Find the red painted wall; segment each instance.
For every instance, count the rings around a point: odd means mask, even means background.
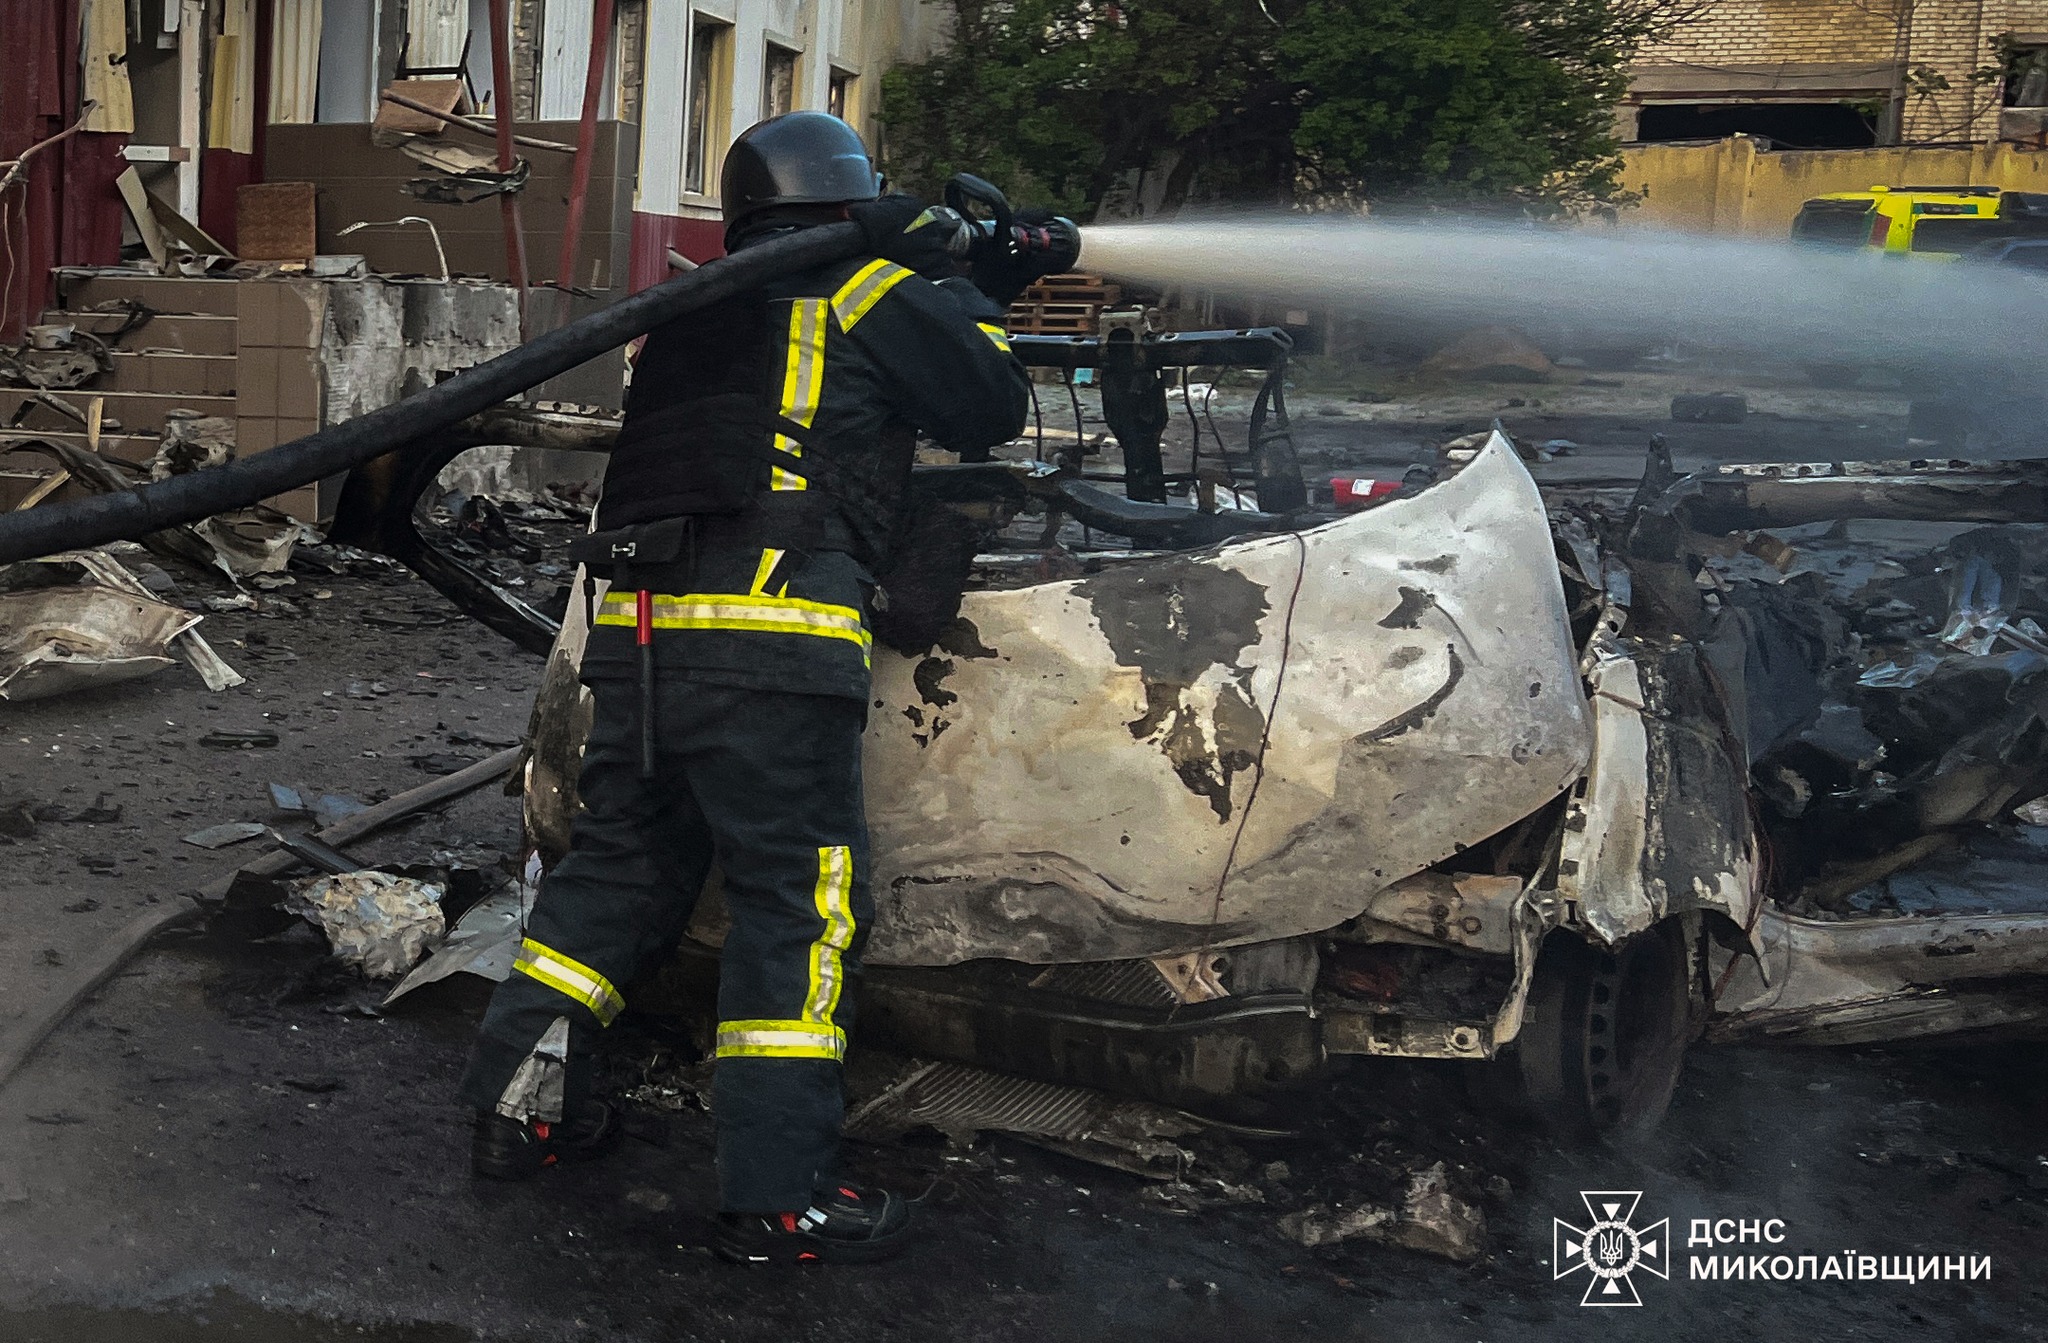
[[[29,164],[26,177],[0,197],[0,339],[11,339],[51,301],[50,267],[61,264],[104,264],[118,260],[123,206],[112,182],[126,164],[120,155],[126,136],[82,133],[38,154]],[[0,160],[11,160],[29,146],[65,128],[76,119],[78,101],[80,0],[0,0],[0,27],[9,47],[4,76],[0,74]]]
[[[667,264],[667,249],[671,247],[687,258],[700,264],[724,255],[722,220],[662,215],[635,211],[632,218],[629,290],[635,292],[667,279],[672,273]]]

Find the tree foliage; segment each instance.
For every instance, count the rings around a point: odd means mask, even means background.
[[[1613,112],[1632,52],[1680,0],[1124,0],[932,0],[950,10],[955,39],[940,55],[890,71],[883,84],[884,159],[896,179],[928,192],[955,170],[973,171],[1012,186],[1019,196],[1087,215],[1139,182],[1169,210],[1185,202],[1325,203],[1338,200],[1580,200],[1609,198],[1617,189]]]

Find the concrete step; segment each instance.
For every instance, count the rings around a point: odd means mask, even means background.
[[[112,374],[101,376],[87,391],[151,392],[176,395],[234,396],[236,388],[236,357],[174,353],[166,351],[120,352],[114,353]]]
[[[236,316],[240,283],[233,280],[177,278],[140,274],[99,272],[60,268],[56,272],[58,292],[63,306],[68,311],[92,310],[104,305],[136,299],[158,313]]]
[[[182,408],[204,415],[235,417],[237,404],[235,396],[174,394],[139,391],[117,391],[107,392],[75,390],[53,394],[85,413],[93,396],[105,398],[104,416],[111,422],[104,427],[107,434],[159,433],[168,412]],[[45,405],[33,402],[33,393],[18,389],[0,389],[0,424],[35,430],[75,431],[80,428],[78,422]],[[26,405],[26,410],[18,424],[14,416]]]
[[[159,315],[122,338],[120,349],[131,351],[170,350],[195,355],[234,356],[237,346],[237,318],[231,315]],[[53,310],[42,313],[40,321],[46,324],[73,324],[80,329],[104,336],[119,328],[125,318],[125,313],[84,312]]]

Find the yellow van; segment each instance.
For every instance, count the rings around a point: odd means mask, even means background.
[[[1888,255],[1903,256],[1915,250],[1913,243],[1918,226],[1925,220],[1995,219],[2001,215],[2001,188],[1990,186],[1886,187],[1879,184],[1864,191],[1831,193],[1807,200],[1792,223],[1792,241],[1833,246],[1879,249]]]

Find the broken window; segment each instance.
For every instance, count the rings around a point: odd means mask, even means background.
[[[856,76],[846,71],[835,68],[831,73],[828,95],[828,110],[830,114],[843,120],[851,121],[850,113],[855,105]]]
[[[729,111],[731,100],[731,25],[699,17],[694,23],[690,50],[688,127],[685,139],[684,194],[704,195],[716,175],[729,130]]]
[[[785,114],[794,110],[799,53],[769,41],[765,47],[761,104],[761,114],[764,119]]]
[[[1737,134],[1757,135],[1784,149],[1873,147],[1878,141],[1877,118],[1872,108],[1838,101],[1806,103],[1647,103],[1640,108],[1636,140],[1646,142],[1720,139]]]
[[[2012,108],[2048,108],[2048,44],[2028,44],[2006,43],[1999,48],[2003,72],[2003,105]]]

